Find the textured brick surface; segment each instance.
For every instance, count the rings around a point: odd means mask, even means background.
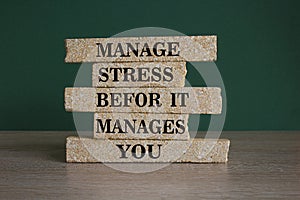
[[[67,138],[66,149],[66,161],[69,162],[144,162],[182,162],[205,163],[218,163],[227,162],[230,141],[226,139],[212,140],[214,139],[196,139],[187,141],[165,140],[106,140],[86,138],[81,138],[72,136]]]
[[[128,62],[124,63],[97,63],[93,64],[92,81],[93,87],[184,87],[185,82],[186,70],[186,62]]]
[[[177,36],[173,37],[143,37],[111,38],[93,38],[71,39],[65,39],[66,47],[66,55],[65,62],[75,63],[78,62],[117,62],[140,61],[215,61],[217,57],[217,36]],[[134,50],[128,48],[128,44],[131,44]],[[137,54],[134,54],[135,50]]]
[[[121,139],[168,139],[187,140],[189,139],[188,124],[188,114],[156,114],[134,113],[94,113],[94,138]]]
[[[66,111],[81,112],[97,112],[128,113],[132,112],[143,113],[175,113],[198,114],[220,114],[222,109],[221,89],[212,87],[185,87],[181,88],[65,88],[65,107]],[[102,96],[108,95],[107,100],[108,102],[106,106],[105,101],[98,102],[103,97],[99,97],[100,92]],[[157,98],[159,93],[159,102],[155,101],[151,101],[151,94],[155,93],[152,98]],[[125,93],[129,94],[127,99],[131,98],[131,102],[125,100]],[[174,95],[175,103],[172,102],[172,92]],[[145,105],[141,106],[143,99],[145,99]],[[185,95],[178,96],[179,93],[185,93]],[[113,96],[114,100],[112,100],[112,94],[118,94]],[[181,97],[185,97],[183,102]]]

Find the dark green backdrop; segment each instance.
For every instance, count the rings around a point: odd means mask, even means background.
[[[63,91],[65,86],[72,86],[75,76],[80,64],[64,64],[65,53],[64,38],[87,37],[107,37],[126,30],[139,27],[163,27],[176,30],[188,35],[218,34],[218,58],[217,65],[223,77],[227,92],[228,107],[225,130],[291,130],[300,129],[300,96],[299,91],[300,81],[299,77],[300,73],[298,61],[299,51],[299,0],[206,0],[182,1],[178,3],[174,1],[105,1],[95,0],[91,1],[61,0],[42,1],[38,0],[16,1],[12,0],[1,3],[0,19],[1,23],[1,44],[0,48],[1,60],[0,130],[69,130],[74,129],[72,114],[64,112],[63,101]]]

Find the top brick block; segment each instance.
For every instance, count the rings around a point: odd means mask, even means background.
[[[136,61],[150,62],[157,61],[162,62],[167,61],[171,62],[188,61],[215,61],[217,58],[217,36],[177,36],[171,37],[133,37],[99,38],[69,39],[65,39],[66,47],[66,53],[65,62],[70,63],[93,62],[138,62]]]

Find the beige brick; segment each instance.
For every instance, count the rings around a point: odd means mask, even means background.
[[[83,163],[88,162],[119,162],[123,163],[128,162],[181,162],[206,163],[220,163],[227,162],[230,141],[226,139],[221,139],[217,140],[211,139],[196,139],[187,141],[165,140],[107,140],[73,137],[67,137],[66,150],[66,162],[79,162]]]
[[[65,107],[66,111],[79,112],[90,112],[129,113],[133,112],[138,113],[165,113],[200,114],[220,114],[222,109],[221,89],[213,87],[184,87],[182,88],[65,88]],[[106,97],[107,94],[107,100],[100,100]],[[127,100],[131,98],[131,102]],[[178,94],[182,94],[179,97]],[[158,99],[156,101],[152,99]],[[175,99],[174,103],[172,99]]]
[[[186,70],[186,62],[127,62],[125,63],[97,63],[93,64],[92,81],[93,87],[184,87],[185,82]]]
[[[189,139],[188,124],[188,114],[156,114],[134,113],[94,113],[94,138],[107,139],[166,139],[187,140]]]
[[[217,58],[217,36],[176,36],[172,37],[166,36],[168,37],[132,37],[100,38],[65,39],[66,47],[66,55],[65,62],[75,63],[82,62],[113,62],[148,61],[215,61]]]

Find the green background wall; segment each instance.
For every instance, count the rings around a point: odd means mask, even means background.
[[[1,41],[0,50],[1,60],[0,91],[0,130],[74,130],[74,125],[71,113],[65,113],[63,105],[63,93],[64,87],[72,85],[80,64],[64,64],[65,53],[64,38],[87,37],[107,37],[129,29],[140,27],[162,27],[176,30],[187,35],[218,34],[218,59],[216,63],[221,73],[226,87],[228,104],[225,130],[300,130],[300,109],[299,48],[300,21],[298,0],[228,0],[160,1],[105,1],[95,0],[91,1],[61,0],[42,1],[38,0],[12,1],[1,2],[1,10],[0,14],[1,28],[0,35]]]

